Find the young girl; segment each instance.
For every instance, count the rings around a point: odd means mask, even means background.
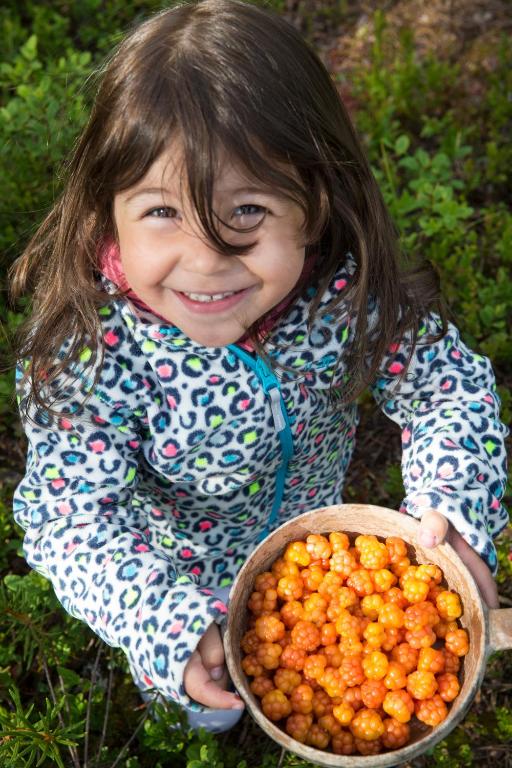
[[[427,265],[407,270],[399,256],[395,233],[358,140],[327,71],[291,25],[259,7],[234,0],[205,0],[163,11],[134,30],[115,51],[103,73],[92,114],[69,163],[64,191],[14,269],[14,295],[33,290],[33,309],[20,350],[19,389],[21,411],[29,443],[27,471],[15,494],[15,519],[26,529],[25,552],[30,565],[50,580],[66,611],[86,622],[104,641],[125,651],[136,683],[144,692],[152,688],[186,708],[192,723],[227,729],[239,716],[244,704],[228,688],[218,625],[227,612],[227,589],[259,540],[287,519],[313,508],[340,502],[357,423],[355,397],[368,386],[386,414],[402,427],[405,495],[402,510],[421,519],[422,543],[433,547],[447,535],[473,573],[488,604],[496,605],[494,537],[508,519],[500,500],[505,488],[504,427],[498,420],[498,400],[489,361],[463,345],[456,328],[441,320],[436,279]]]

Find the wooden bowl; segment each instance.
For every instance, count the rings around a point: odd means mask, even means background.
[[[444,543],[433,549],[424,549],[415,541],[419,522],[408,515],[373,505],[346,504],[317,509],[299,516],[278,528],[258,546],[242,567],[231,589],[227,623],[224,633],[224,643],[227,666],[234,685],[245,702],[250,713],[266,734],[284,748],[319,766],[363,768],[393,766],[418,756],[443,739],[464,717],[483,679],[488,656],[494,651],[512,648],[512,609],[488,609],[482,600],[473,578],[462,561],[450,545]],[[341,530],[349,534],[373,534],[379,537],[399,536],[408,544],[411,563],[433,562],[441,568],[448,587],[459,594],[463,607],[460,623],[469,633],[470,648],[461,665],[461,691],[450,706],[447,718],[437,727],[428,727],[414,718],[411,722],[411,739],[405,747],[373,756],[341,756],[308,746],[296,741],[263,715],[259,701],[250,690],[249,681],[242,669],[240,641],[247,628],[248,611],[247,604],[257,575],[269,569],[291,541],[304,540],[311,533],[328,533]]]

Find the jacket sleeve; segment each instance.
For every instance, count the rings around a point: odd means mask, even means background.
[[[418,340],[405,376],[403,376],[410,349],[408,338],[391,348],[383,359],[379,375],[372,387],[374,397],[386,415],[399,424],[402,431],[402,473],[406,495],[400,509],[419,518],[428,506],[445,515],[455,528],[488,564],[494,575],[497,569],[496,551],[492,539],[507,525],[508,515],[501,502],[506,487],[506,455],[504,441],[508,431],[499,419],[499,400],[490,363],[487,358],[471,351],[461,340],[458,330],[450,323],[446,335],[439,341],[430,340],[441,328],[439,317],[431,313],[420,325]]]
[[[58,419],[33,408],[22,419],[28,442],[26,474],[15,491],[14,502],[15,520],[25,529],[24,552],[29,565],[51,581],[58,598],[68,613],[84,621],[108,644],[123,649],[139,685],[159,690],[164,696],[194,709],[202,708],[186,696],[183,684],[183,671],[188,659],[208,625],[223,618],[227,607],[208,589],[199,587],[193,575],[180,574],[168,551],[161,550],[152,543],[148,524],[133,494],[139,483],[140,433],[141,420],[125,410],[125,404],[112,402],[106,392],[95,391],[80,412],[76,409],[83,397],[69,400]],[[20,403],[24,395],[23,372],[18,369]]]

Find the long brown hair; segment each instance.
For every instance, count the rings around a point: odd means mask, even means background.
[[[204,233],[213,246],[228,254],[247,251],[223,240],[211,204],[218,148],[224,148],[256,179],[281,190],[303,208],[306,249],[316,254],[309,282],[317,288],[310,315],[312,321],[323,293],[349,251],[357,266],[350,288],[328,308],[333,313],[341,302],[348,302],[350,314],[358,319],[349,358],[351,381],[345,400],[354,399],[373,377],[386,349],[409,329],[415,344],[418,318],[427,308],[438,305],[439,293],[436,275],[428,264],[405,270],[397,243],[397,235],[348,114],[325,67],[296,30],[282,18],[266,9],[236,0],[205,0],[162,11],[137,27],[121,43],[103,68],[91,116],[66,166],[64,191],[12,269],[12,294],[15,299],[30,290],[33,310],[19,336],[19,356],[30,360],[31,396],[43,408],[48,385],[80,357],[81,350],[95,339],[91,365],[103,357],[98,307],[113,299],[99,283],[99,244],[116,236],[112,212],[114,195],[138,182],[167,147],[173,134],[181,136],[187,184]],[[379,334],[369,334],[367,308],[370,297],[378,303]],[[258,324],[250,331],[258,344]]]

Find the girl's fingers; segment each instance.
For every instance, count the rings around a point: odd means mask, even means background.
[[[499,607],[499,601],[496,583],[488,567],[478,554],[449,523],[447,519],[440,513],[432,509],[427,509],[421,518],[417,541],[425,548],[435,547],[446,539],[456,551],[474,578],[484,600],[490,608]]]
[[[428,548],[434,547],[443,542],[448,532],[449,524],[448,520],[440,513],[432,509],[428,509],[424,513],[421,519],[418,535],[418,541],[421,546]]]
[[[188,695],[197,702],[213,709],[243,709],[245,706],[237,694],[222,689],[216,681],[212,680],[209,672],[204,666],[200,653],[196,649],[190,658],[185,669],[184,680],[185,689]]]
[[[451,527],[448,538],[449,542],[463,561],[473,576],[484,600],[490,608],[495,608],[499,607],[499,597],[496,583],[487,565],[470,545]]]
[[[213,622],[202,637],[197,646],[197,650],[201,656],[204,667],[209,670],[213,679],[220,679],[224,670],[224,661],[225,661],[223,644],[218,626]]]

